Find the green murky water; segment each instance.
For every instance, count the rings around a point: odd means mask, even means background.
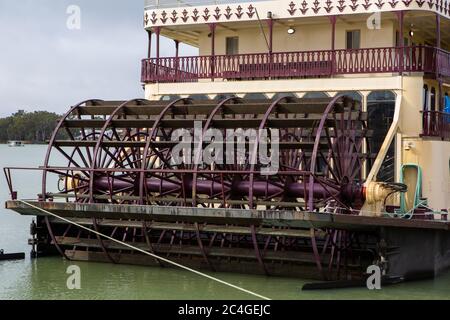
[[[94,263],[68,262],[56,257],[31,260],[28,256],[29,248],[27,244],[30,217],[23,217],[4,209],[1,203],[0,216],[0,247],[7,252],[16,252],[23,251],[27,253],[27,259],[22,261],[0,261],[0,299],[161,299],[252,299],[252,296],[182,270]],[[362,288],[304,292],[300,289],[307,280],[221,273],[214,273],[216,277],[273,299],[450,299],[450,273],[433,280],[407,283],[386,287],[376,291],[371,291]],[[0,144],[0,167],[9,166],[37,166],[42,163],[46,146],[28,146],[21,148],[11,148]],[[40,187],[39,173],[17,173],[13,176],[20,198],[34,198]],[[81,268],[81,290],[69,290],[66,285],[68,274],[66,274],[67,267],[73,263]],[[2,202],[9,197],[4,177],[0,178],[0,201]]]

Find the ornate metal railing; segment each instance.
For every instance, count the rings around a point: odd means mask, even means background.
[[[435,49],[436,59],[436,67],[438,67],[434,70],[437,70],[440,76],[446,77],[450,77],[450,53],[444,50],[436,48],[432,48]]]
[[[414,72],[439,73],[439,76],[450,76],[450,53],[436,47],[418,46],[328,50],[266,53],[255,53],[232,55],[169,57],[154,58],[142,60],[142,82],[146,83],[161,82],[193,82],[204,79],[241,80],[322,77],[345,74]]]
[[[439,111],[423,111],[423,129],[422,136],[427,137],[435,137],[440,138],[444,140],[450,140],[450,113],[443,112]]]

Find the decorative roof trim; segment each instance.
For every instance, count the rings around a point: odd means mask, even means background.
[[[403,10],[415,11],[427,11],[433,13],[438,13],[442,16],[450,19],[450,0],[300,0],[295,1],[285,0],[275,1],[247,2],[224,5],[197,6],[157,9],[146,9],[144,15],[144,27],[149,28],[158,26],[173,25],[191,25],[209,23],[222,23],[238,21],[257,21],[259,16],[260,19],[266,19],[269,10],[275,19],[285,19],[303,17],[358,14],[364,13],[391,12]]]

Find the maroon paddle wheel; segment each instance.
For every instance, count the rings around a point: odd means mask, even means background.
[[[371,160],[367,139],[370,133],[366,125],[367,116],[358,103],[347,97],[341,96],[331,99],[302,99],[284,97],[274,100],[245,100],[235,97],[217,101],[194,101],[188,98],[167,102],[136,99],[124,102],[89,100],[73,107],[60,121],[50,141],[44,165],[41,201],[65,201],[76,204],[81,213],[73,215],[72,220],[137,247],[188,265],[218,271],[254,272],[271,275],[309,276],[330,279],[360,274],[365,262],[373,259],[370,239],[353,232],[306,225],[275,223],[259,218],[259,213],[264,212],[276,217],[326,213],[353,214],[364,202],[364,173]],[[46,218],[50,241],[66,258],[152,265],[165,265],[156,260],[52,218]],[[106,204],[114,208],[118,206],[135,206],[135,215],[113,214],[114,218],[100,215],[82,215],[83,205]],[[55,173],[60,176],[59,193],[47,192],[47,177]],[[225,217],[230,212],[251,212],[253,218],[239,219]],[[61,156],[68,161],[67,168],[53,163]],[[153,213],[143,219],[140,210],[150,206]],[[214,217],[217,212],[226,213],[218,217]],[[189,218],[179,212],[188,212]]]

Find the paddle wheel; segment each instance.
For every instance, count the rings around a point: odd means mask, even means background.
[[[272,218],[324,213],[353,214],[364,202],[364,174],[372,158],[367,141],[370,133],[366,125],[367,116],[357,101],[341,95],[332,99],[303,99],[284,97],[273,100],[244,100],[235,96],[221,101],[180,99],[169,102],[138,100],[119,102],[89,100],[71,108],[59,123],[50,141],[44,165],[41,201],[64,201],[80,210],[70,219],[140,248],[194,266],[226,271],[252,272],[275,275],[306,275],[331,279],[344,275],[360,274],[365,261],[372,262],[374,240],[366,235],[364,239],[354,232],[309,225],[298,225],[259,218],[258,213],[270,214]],[[37,219],[46,224],[49,241],[68,259],[96,260],[112,262],[165,265],[160,261],[141,255],[114,243],[52,218]],[[80,212],[85,205],[135,208],[135,214],[103,214]],[[59,175],[59,193],[47,192],[47,177],[50,173]],[[68,161],[66,168],[53,164],[52,160],[57,153]],[[244,212],[252,214],[250,218],[227,217],[227,212]],[[145,217],[139,216],[140,208],[151,208],[154,212]],[[189,216],[178,214],[180,210],[189,210]],[[213,160],[204,161],[207,155]],[[216,212],[226,216],[214,216]]]

